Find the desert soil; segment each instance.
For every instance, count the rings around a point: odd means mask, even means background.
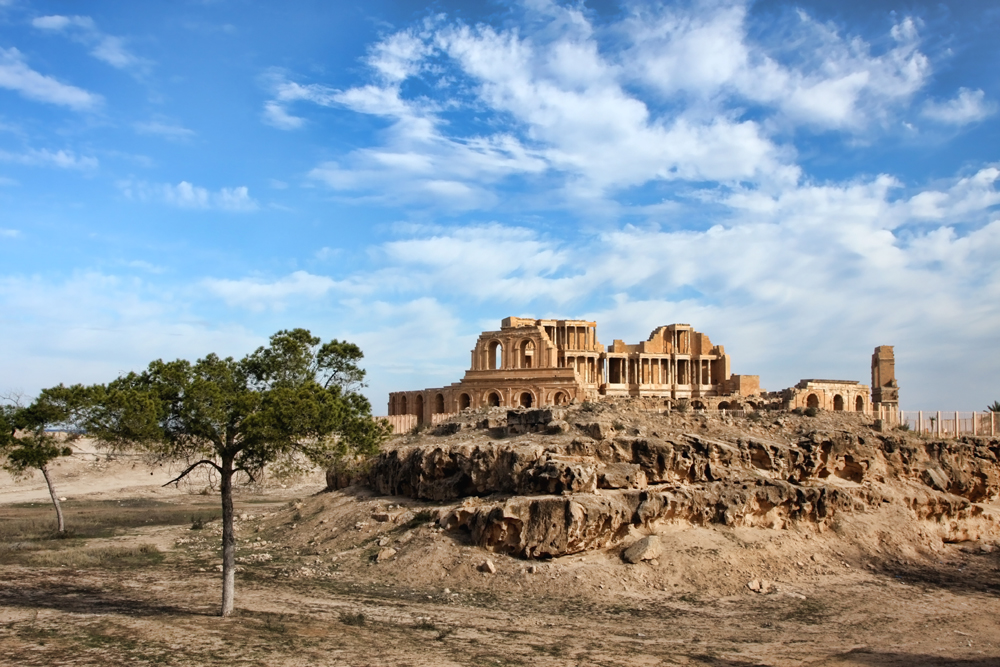
[[[0,480],[0,662],[5,665],[713,665],[730,667],[756,665],[1000,665],[1000,553],[991,542],[941,543],[897,504],[846,516],[821,530],[804,525],[781,530],[674,524],[657,528],[664,548],[659,558],[634,565],[623,562],[620,546],[544,561],[526,561],[474,548],[463,532],[443,532],[432,519],[438,507],[410,499],[376,496],[360,486],[323,494],[320,475],[307,476],[297,485],[275,485],[239,496],[237,614],[228,620],[216,617],[220,592],[217,496],[201,494],[206,480],[177,489],[159,487],[172,473],[131,460],[108,461],[82,453],[63,462],[53,475],[65,502],[68,527],[82,532],[66,541],[50,538],[51,509],[42,480]],[[497,571],[482,572],[488,559]],[[753,592],[750,581],[767,592]]]

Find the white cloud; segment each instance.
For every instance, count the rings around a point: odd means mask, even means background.
[[[1000,195],[995,186],[1000,176],[1000,170],[996,167],[986,167],[970,177],[961,178],[945,191],[935,190],[927,190],[914,195],[909,201],[909,214],[916,220],[967,222],[970,214],[980,216],[992,207],[1000,205]]]
[[[892,46],[877,55],[862,38],[845,36],[803,14],[788,28],[799,41],[798,52],[752,40],[743,2],[637,11],[617,23],[598,27],[579,9],[537,2],[524,9],[532,19],[519,29],[465,24],[436,17],[419,28],[392,33],[371,47],[366,60],[374,81],[340,91],[320,84],[297,84],[277,69],[265,75],[274,97],[265,104],[265,121],[287,130],[301,127],[305,119],[290,112],[291,104],[304,103],[338,107],[391,120],[379,143],[318,166],[311,175],[332,188],[391,201],[442,203],[446,208],[469,209],[495,204],[494,184],[514,175],[553,176],[562,181],[562,195],[576,202],[590,202],[654,182],[712,181],[731,187],[747,182],[768,189],[796,184],[801,176],[793,148],[773,139],[774,128],[744,115],[746,103],[761,105],[767,119],[780,116],[788,124],[858,132],[904,105],[924,85],[931,66],[920,50],[916,22],[904,17],[891,30]],[[479,134],[456,131],[447,119],[453,109],[465,107],[486,115],[489,129]],[[403,83],[418,79],[445,92],[444,102],[404,94]]]
[[[270,101],[265,104],[263,116],[264,122],[279,129],[287,130],[298,129],[304,124],[305,119],[289,114],[281,103],[276,101]]]
[[[104,33],[98,29],[95,22],[89,16],[73,16],[52,15],[34,18],[31,24],[37,29],[55,32],[67,32],[77,41],[90,47],[92,56],[116,68],[124,70],[142,71],[149,67],[150,62],[133,54],[127,49],[123,38]]]
[[[51,151],[47,149],[29,149],[21,153],[13,153],[0,150],[0,161],[10,162],[32,166],[49,166],[66,169],[89,170],[96,169],[99,165],[98,159],[90,156],[79,156],[72,151],[67,150]]]
[[[153,120],[154,121],[138,122],[133,124],[134,129],[141,134],[157,135],[172,140],[187,140],[197,135],[194,131],[179,125]]]
[[[99,106],[103,100],[100,96],[77,87],[62,83],[51,77],[40,74],[27,65],[21,53],[15,48],[6,49],[0,48],[0,87],[16,91],[28,99],[65,106],[78,110],[88,110]]]
[[[0,237],[7,238],[18,238],[22,233],[18,230],[12,229],[8,229],[0,228]]]
[[[0,187],[15,187],[21,184],[17,180],[6,177],[0,176]]]
[[[324,296],[338,285],[336,281],[324,276],[319,276],[303,271],[296,271],[288,276],[272,282],[255,279],[206,279],[203,284],[210,293],[222,299],[229,305],[243,307],[256,311],[267,309],[283,308],[290,299],[316,299]]]
[[[925,103],[922,114],[926,117],[941,123],[957,125],[964,125],[982,120],[996,112],[998,105],[994,102],[985,100],[985,93],[981,90],[972,90],[965,88],[960,88],[957,96],[953,99],[942,102],[930,100]]]
[[[140,181],[125,180],[118,183],[119,188],[127,198],[143,201],[157,201],[181,208],[192,209],[213,209],[237,212],[248,212],[258,210],[259,204],[250,196],[247,186],[224,188],[214,192],[186,181],[175,184],[152,184]]]

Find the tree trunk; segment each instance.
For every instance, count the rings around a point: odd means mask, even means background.
[[[223,549],[223,582],[221,616],[226,618],[232,614],[234,606],[235,580],[235,550],[234,513],[232,493],[233,469],[233,458],[223,458],[221,468],[222,523],[223,529],[222,537]]]
[[[41,471],[47,484],[50,495],[55,508],[57,519],[57,532],[61,535],[65,533],[65,528],[63,515],[61,510],[61,506],[56,492],[54,488],[48,471],[46,466],[42,466]]]

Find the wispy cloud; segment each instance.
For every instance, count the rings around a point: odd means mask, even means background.
[[[16,153],[0,150],[0,161],[10,162],[32,166],[47,166],[65,169],[90,170],[96,169],[99,165],[98,159],[90,156],[80,156],[70,150],[51,151],[47,149],[29,149],[20,153]]]
[[[294,299],[315,299],[324,296],[339,284],[329,277],[315,275],[304,271],[297,271],[285,277],[274,281],[250,278],[236,280],[226,279],[207,279],[203,283],[208,292],[220,298],[230,305],[248,308],[255,311],[284,308],[288,301]]]
[[[87,16],[74,16],[50,15],[33,19],[32,24],[36,29],[67,34],[77,41],[89,47],[91,55],[97,59],[118,69],[142,72],[149,68],[150,62],[133,54],[126,48],[126,40],[121,37],[107,34],[98,29],[93,19]]]
[[[212,209],[236,212],[248,212],[258,210],[259,204],[250,196],[247,186],[222,188],[214,192],[183,180],[177,184],[156,184],[139,181],[126,180],[118,183],[119,188],[125,197],[142,201],[162,202],[179,208],[208,210]]]
[[[389,35],[371,47],[365,59],[371,82],[341,90],[316,83],[298,84],[284,70],[271,70],[264,76],[273,97],[264,106],[265,121],[284,129],[300,128],[306,119],[291,110],[299,103],[335,107],[388,119],[391,124],[376,143],[315,167],[310,176],[334,189],[389,201],[419,202],[466,210],[492,206],[502,180],[520,176],[553,176],[567,199],[578,206],[653,183],[710,181],[726,187],[754,186],[772,190],[797,184],[802,175],[793,147],[779,139],[788,127],[855,135],[905,109],[930,76],[930,60],[921,52],[917,21],[903,16],[889,31],[890,47],[878,51],[860,37],[843,34],[801,12],[781,26],[783,41],[750,34],[747,5],[740,2],[650,9],[636,7],[614,24],[598,25],[580,8],[539,1],[522,8],[528,18],[517,28],[502,29],[483,24],[472,26],[440,16]],[[466,132],[450,121],[457,109],[473,111],[485,121]],[[406,91],[428,86],[442,92],[434,100]],[[797,46],[793,51],[784,45],[790,34]]]
[[[13,229],[8,229],[0,228],[0,237],[7,238],[15,238],[21,236],[21,231]]]
[[[180,125],[154,120],[149,121],[137,122],[133,124],[135,131],[141,134],[160,136],[170,140],[179,141],[184,141],[192,138],[197,135],[194,131]]]
[[[960,88],[957,96],[953,99],[941,102],[932,100],[925,103],[922,114],[926,117],[941,123],[956,125],[963,125],[983,120],[997,111],[997,106],[996,102],[986,100],[984,91]]]
[[[51,77],[39,73],[28,66],[22,54],[15,48],[6,49],[0,48],[0,87],[15,91],[29,99],[64,106],[78,110],[90,110],[100,105],[103,100],[100,96],[77,87],[62,83]]]

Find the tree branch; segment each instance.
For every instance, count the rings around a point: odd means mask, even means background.
[[[196,467],[203,464],[208,464],[215,468],[218,472],[222,473],[221,467],[213,461],[205,459],[192,464],[177,477],[162,485],[164,487],[178,482],[190,473]]]
[[[253,475],[248,468],[244,467],[239,467],[234,469],[233,473],[241,472],[241,471],[248,475],[252,483],[257,483]]]

